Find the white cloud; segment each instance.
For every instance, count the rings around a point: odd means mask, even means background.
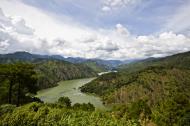
[[[122,25],[121,24],[117,24],[116,26],[116,30],[119,34],[129,36],[130,34],[130,33],[127,28],[126,28]]]
[[[103,2],[102,11],[106,11],[105,12],[109,11],[113,9],[125,7],[134,6],[140,3],[142,0],[103,0]]]
[[[6,13],[6,15],[0,11],[0,53],[4,53],[16,51],[21,50],[29,51],[35,53],[59,54],[65,56],[92,58],[115,59],[126,59],[145,58],[154,56],[155,57],[164,56],[186,51],[190,50],[190,38],[182,34],[176,34],[173,32],[163,32],[158,35],[136,36],[130,33],[130,32],[126,27],[119,23],[111,29],[93,29],[89,27],[81,25],[73,20],[66,17],[62,22],[56,20],[55,15],[53,17],[49,16],[53,14],[51,14],[23,4],[16,1],[12,0],[13,2],[4,2],[0,5]],[[113,6],[117,6],[116,2],[109,5]],[[14,9],[15,1],[17,4],[16,9]]]
[[[1,9],[0,10],[0,37],[1,35],[0,42],[0,53],[14,52],[15,51],[24,50],[34,52],[38,49],[38,52],[40,52],[40,50],[42,42],[38,37],[34,35],[34,30],[26,25],[24,19],[16,17],[11,17],[5,16]]]
[[[32,34],[33,36],[34,30],[26,25],[25,20],[20,17],[14,17],[12,21],[13,26],[14,24],[15,29],[18,33],[31,35]]]
[[[164,29],[163,27],[162,31],[168,30],[170,30],[180,33],[180,32],[184,33],[188,33],[190,37],[190,12],[189,14],[190,10],[190,2],[186,2],[186,3],[181,6],[180,6],[175,10],[174,11],[173,15],[171,15],[167,20],[165,25],[164,23]]]
[[[102,9],[102,11],[107,12],[111,10],[111,8],[107,6],[103,6]]]

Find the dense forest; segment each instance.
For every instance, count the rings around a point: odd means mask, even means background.
[[[93,70],[87,66],[83,64],[74,64],[63,60],[59,60],[59,57],[32,54],[25,52],[15,52],[17,53],[0,55],[0,104],[8,103],[12,104],[16,104],[17,106],[33,101],[41,101],[38,99],[33,97],[33,96],[38,90],[47,88],[57,86],[57,83],[62,80],[68,80],[82,78],[93,77],[97,75],[97,73]]]
[[[97,75],[97,73],[93,70],[87,66],[82,64],[74,64],[64,61],[43,61],[45,62],[36,63],[35,66],[35,70],[38,74],[38,76],[39,78],[37,83],[39,88],[41,89],[51,87],[56,86],[57,82],[61,81],[62,80],[68,80],[82,78],[93,77]]]
[[[118,111],[122,115],[123,113],[127,113],[132,110],[133,111],[134,104],[142,101],[146,103],[148,108],[150,109],[150,120],[151,120],[158,125],[166,125],[164,126],[172,125],[182,125],[181,122],[190,122],[190,88],[190,68],[189,64],[190,58],[190,53],[189,52],[185,53],[179,54],[176,55],[158,59],[142,61],[136,63],[132,63],[128,65],[122,69],[117,73],[111,73],[103,75],[82,87],[81,86],[81,91],[86,92],[93,93],[102,97],[104,103],[110,105],[115,106],[115,108],[119,108]],[[120,111],[123,110],[123,112]]]
[[[185,53],[158,59],[151,59],[136,62],[120,67],[118,72],[109,73],[100,76],[91,82],[85,85],[80,88],[82,92],[91,93],[100,96],[105,105],[110,107],[108,110],[98,110],[90,103],[85,103],[81,104],[77,103],[72,106],[69,97],[60,97],[58,101],[54,103],[44,103],[39,99],[32,96],[40,89],[55,86],[58,81],[86,77],[96,76],[96,73],[90,68],[83,64],[75,64],[64,61],[61,61],[53,59],[28,62],[1,63],[0,68],[0,125],[6,126],[8,125],[15,126],[19,125],[22,126],[29,125],[33,126],[38,125],[81,125],[120,126],[190,126],[190,66],[189,67],[190,52]],[[131,69],[133,65],[134,70]]]
[[[97,75],[96,71],[84,64],[75,64],[64,60],[64,57],[58,56],[39,55],[35,54],[31,54],[27,52],[14,52],[16,53],[6,54],[1,54],[0,57],[0,63],[3,64],[14,64],[19,62],[24,63],[32,64],[34,66],[34,70],[37,72],[38,76],[37,82],[38,88],[42,89],[52,87],[57,85],[57,81],[58,82],[62,80],[67,80],[79,78],[93,77]]]

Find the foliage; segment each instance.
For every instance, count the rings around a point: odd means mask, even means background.
[[[98,63],[95,61],[87,61],[83,63],[81,63],[87,65],[88,67],[92,69],[97,73],[104,72],[104,71],[108,71],[109,69],[107,65],[102,64]]]
[[[24,63],[33,64],[36,72],[38,73],[38,77],[37,84],[38,88],[43,89],[51,87],[57,86],[57,82],[61,81],[62,80],[67,80],[83,78],[92,77],[96,76],[97,74],[93,69],[89,67],[85,64],[75,64],[65,61],[66,60],[64,57],[58,56],[39,55],[35,54],[31,54],[27,52],[14,52],[16,53],[8,54],[0,54],[0,63],[3,64],[14,64],[20,62]]]
[[[113,125],[124,126],[155,125],[155,124],[163,126],[188,126],[190,121],[190,68],[189,64],[190,58],[190,52],[188,52],[164,58],[154,59],[150,59],[131,64],[117,73],[111,73],[103,75],[82,87],[81,86],[81,91],[86,92],[93,93],[100,96],[105,104],[114,106],[112,110],[108,111],[101,111],[95,110],[94,106],[90,103],[86,104],[86,103],[81,104],[77,103],[72,106],[70,99],[66,97],[61,97],[56,104],[32,103],[18,107],[11,105],[4,105],[0,107],[0,125],[46,125],[71,125],[75,126],[80,125],[98,125],[103,126],[107,125],[111,126]],[[10,66],[6,64],[0,66],[0,75],[12,75],[10,76],[0,76],[1,85],[0,86],[0,103],[9,103],[10,100],[13,103],[17,103],[19,93],[22,103],[31,101],[29,96],[25,94],[37,92],[34,84],[36,76],[35,72],[39,73],[37,77],[39,79],[37,85],[38,88],[45,88],[54,86],[55,82],[60,80],[78,78],[93,75],[93,71],[90,75],[91,69],[86,69],[83,65],[79,67],[73,64],[57,61],[45,61],[36,63],[33,68],[23,64]],[[26,82],[31,79],[30,83]]]
[[[186,53],[178,54],[176,55],[158,59],[150,59],[138,62],[131,64],[125,66],[127,66],[117,73],[111,73],[103,75],[99,77],[93,81],[81,87],[81,91],[86,92],[93,93],[97,95],[101,96],[105,104],[115,105],[118,110],[116,112],[118,117],[127,116],[125,118],[140,119],[141,125],[147,123],[147,121],[153,121],[159,125],[177,125],[188,125],[190,108],[190,100],[190,68],[189,64],[190,60],[190,52]]]
[[[53,104],[34,103],[30,103],[30,104],[15,108],[12,112],[6,113],[0,116],[0,125],[4,126],[8,125],[11,126],[15,126],[19,125],[20,126],[41,125],[46,126],[55,125],[60,125],[79,126],[83,125],[98,126],[117,126],[126,126],[126,124],[129,124],[129,126],[137,126],[137,124],[132,120],[128,120],[124,118],[117,119],[111,112],[101,111],[85,111],[80,109],[66,108],[64,106],[60,107],[59,105]]]
[[[74,109],[80,109],[86,111],[94,111],[95,109],[94,105],[90,103],[85,104],[87,103],[78,104],[80,103],[75,103],[73,106]]]
[[[181,53],[166,57],[162,58],[150,58],[135,62],[133,62],[129,64],[120,65],[119,68],[120,71],[134,72],[137,71],[142,70],[148,67],[153,66],[163,66],[168,68],[168,67],[172,68],[173,67],[183,69],[190,69],[190,63],[189,65],[190,59],[190,51],[188,52]]]
[[[3,104],[5,105],[1,105],[0,108],[0,116],[4,114],[10,113],[14,111],[13,110],[17,107],[15,105],[7,104]]]
[[[35,70],[38,74],[38,81],[37,83],[39,88],[42,89],[56,86],[58,81],[65,80],[69,80],[73,79],[82,78],[92,77],[96,76],[96,74],[93,70],[86,66],[81,64],[73,64],[68,62],[62,61],[47,61],[43,62],[40,62],[35,64]]]
[[[30,101],[29,97],[25,95],[28,93],[36,93],[37,89],[38,89],[36,83],[37,80],[36,73],[34,70],[34,66],[30,64],[18,63],[16,64],[8,64],[0,65],[0,89],[3,90],[1,89],[5,90],[1,92],[0,99],[0,104],[5,103],[11,103],[19,105]]]
[[[71,107],[71,100],[67,97],[60,97],[58,100],[58,104],[64,105],[66,107]]]
[[[187,115],[189,114],[190,110],[190,104],[189,100],[185,95],[181,94],[176,94],[178,95],[169,98],[163,101],[153,109],[153,115],[152,113],[153,119],[158,125],[167,126],[179,125],[186,124],[189,119]]]

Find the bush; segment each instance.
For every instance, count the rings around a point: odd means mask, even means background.
[[[85,104],[87,103],[85,103],[81,104],[77,103],[73,105],[73,108],[76,109],[80,109],[86,111],[94,111],[95,109],[94,105],[90,103]]]
[[[71,100],[67,97],[60,97],[58,100],[58,104],[64,105],[66,107],[71,107]]]
[[[17,107],[15,105],[7,104],[3,104],[5,105],[1,105],[0,108],[0,116],[4,114],[10,113]]]

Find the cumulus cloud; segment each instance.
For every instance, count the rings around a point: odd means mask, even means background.
[[[0,9],[0,53],[5,53],[23,50],[35,53],[57,54],[62,55],[68,57],[72,56],[73,57],[98,58],[107,59],[120,59],[122,60],[139,58],[158,57],[169,55],[190,50],[190,39],[188,36],[181,34],[177,34],[174,32],[163,32],[157,35],[136,36],[131,33],[128,28],[120,23],[116,24],[113,28],[107,29],[100,28],[94,29],[84,26],[72,21],[64,23],[63,24],[56,20],[52,19],[46,15],[42,14],[42,12],[37,10],[34,11],[33,9],[27,12],[33,13],[34,12],[38,14],[32,16],[37,20],[32,20],[30,15],[30,20],[24,20],[25,15],[18,17],[14,17],[6,16]],[[121,5],[116,2],[111,1],[113,0],[107,0],[114,3],[109,6],[116,6]],[[49,23],[41,23],[47,21]],[[45,32],[47,34],[42,34]],[[32,28],[30,26],[34,26]]]
[[[31,51],[29,52],[34,51],[38,49],[38,51],[40,50],[42,41],[38,37],[33,34],[34,32],[34,30],[26,25],[25,21],[21,18],[18,19],[18,17],[9,17],[4,14],[0,8],[0,37],[1,35],[0,42],[0,53],[4,53],[17,51],[22,50]]]
[[[14,17],[12,21],[12,23],[16,31],[17,32],[22,34],[26,34],[31,35],[34,33],[34,30],[26,25],[25,20],[20,17]]]

